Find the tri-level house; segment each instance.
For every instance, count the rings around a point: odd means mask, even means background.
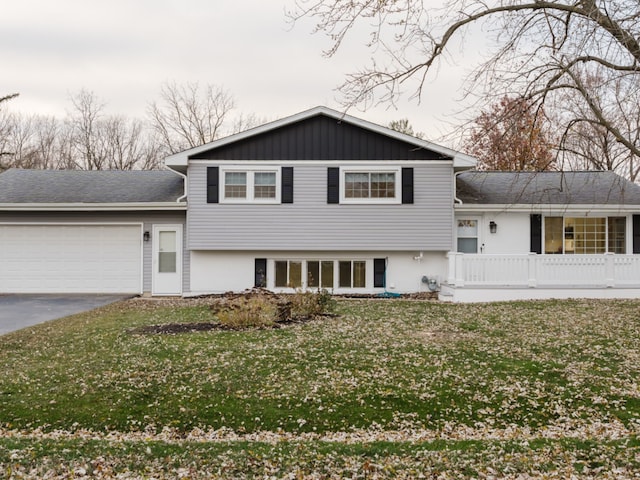
[[[474,166],[474,160],[467,156],[325,108],[317,108],[166,158],[166,166],[186,176],[188,205],[186,223],[186,247],[190,256],[189,292],[193,294],[245,289],[254,285],[284,291],[300,288],[325,288],[337,293],[369,293],[387,290],[402,292],[419,291],[423,286],[422,277],[444,278],[447,266],[446,253],[452,246],[454,172]]]
[[[10,170],[0,175],[0,292],[110,292],[159,295],[197,295],[243,290],[256,286],[287,293],[300,289],[326,289],[335,293],[384,294],[439,291],[442,298],[454,301],[582,296],[603,297],[633,297],[640,292],[640,187],[610,172],[524,173],[476,172],[473,157],[320,106],[165,158],[165,172],[95,172]]]

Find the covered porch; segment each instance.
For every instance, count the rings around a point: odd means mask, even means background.
[[[608,253],[600,254],[567,255],[527,254],[467,254],[455,252],[448,252],[448,275],[446,281],[441,284],[440,299],[456,302],[472,302],[533,299],[562,298],[640,298],[640,255],[629,255]]]

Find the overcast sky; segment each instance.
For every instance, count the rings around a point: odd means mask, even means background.
[[[292,6],[293,0],[21,0],[3,3],[0,18],[0,95],[17,92],[21,95],[9,103],[12,111],[63,116],[70,105],[69,96],[83,88],[93,92],[106,103],[108,113],[142,117],[164,82],[212,84],[224,86],[235,98],[239,112],[273,120],[319,105],[339,108],[337,87],[348,73],[366,65],[370,55],[363,46],[364,37],[350,39],[337,57],[326,59],[321,52],[330,46],[327,38],[319,34],[312,35],[313,22],[305,21],[292,26],[287,21],[284,11]],[[451,116],[459,110],[460,78],[466,69],[458,65],[449,65],[430,78],[420,105],[415,101],[400,103],[398,110],[377,107],[364,112],[353,110],[349,114],[385,125],[393,119],[408,118],[416,131],[423,131],[429,140],[435,140],[448,129]]]

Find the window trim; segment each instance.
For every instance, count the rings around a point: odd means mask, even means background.
[[[232,165],[220,167],[219,196],[219,203],[230,204],[281,204],[282,182],[281,168],[274,166],[237,166]],[[225,196],[226,176],[227,173],[246,173],[247,182],[246,186],[247,194],[245,198],[236,198],[232,197],[228,198]],[[255,198],[255,173],[275,173],[275,198]]]
[[[400,166],[396,167],[369,166],[348,166],[340,167],[339,180],[339,192],[340,204],[402,204],[402,170]],[[394,197],[386,198],[347,198],[345,194],[346,184],[346,173],[390,173],[394,174]]]

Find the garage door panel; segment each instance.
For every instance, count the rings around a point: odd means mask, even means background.
[[[0,225],[0,292],[16,293],[141,293],[142,258],[141,245],[141,227],[137,225]]]

